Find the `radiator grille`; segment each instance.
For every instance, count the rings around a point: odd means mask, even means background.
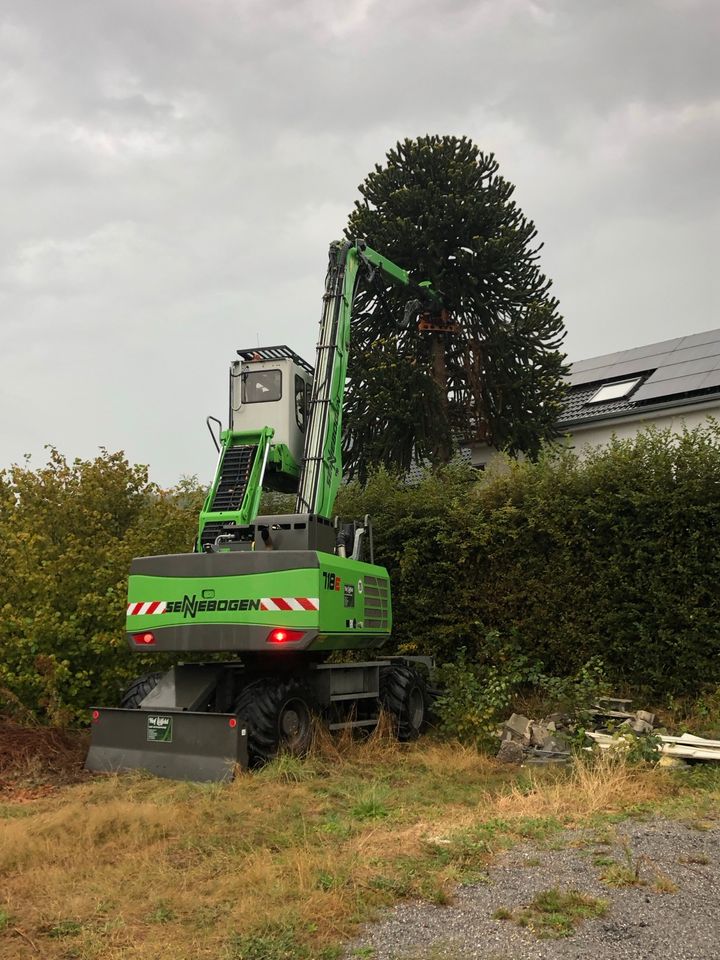
[[[367,576],[364,579],[364,627],[371,629],[388,629],[389,617],[389,583],[387,579]]]

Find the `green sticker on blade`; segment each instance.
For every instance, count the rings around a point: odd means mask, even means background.
[[[172,717],[159,715],[149,715],[147,719],[147,740],[150,742],[159,742],[172,743]]]

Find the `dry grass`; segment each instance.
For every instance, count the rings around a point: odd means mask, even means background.
[[[569,825],[591,818],[596,815],[626,811],[630,805],[639,806],[657,801],[680,792],[680,787],[669,772],[663,769],[628,765],[621,757],[605,751],[584,762],[575,762],[569,773],[552,780],[545,775],[530,775],[529,784],[516,785],[504,796],[497,800],[498,814],[505,817],[525,817],[554,816]]]
[[[380,906],[410,895],[445,903],[458,881],[478,875],[497,851],[520,837],[539,836],[605,812],[616,813],[677,792],[671,774],[631,769],[608,760],[529,778],[460,746],[426,740],[411,746],[399,745],[382,730],[362,743],[318,734],[312,757],[304,761],[284,756],[257,774],[242,774],[230,785],[202,785],[168,782],[142,776],[104,777],[59,790],[53,797],[1,808],[0,887],[0,956],[7,960],[41,956],[53,960],[113,960],[172,956],[177,960],[281,960],[337,957],[336,947]]]

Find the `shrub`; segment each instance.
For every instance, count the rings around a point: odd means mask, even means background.
[[[0,707],[20,701],[39,715],[59,723],[80,718],[91,703],[117,703],[118,693],[134,675],[157,667],[158,657],[130,656],[125,643],[125,616],[129,563],[134,556],[190,550],[203,497],[194,481],[184,481],[172,490],[164,491],[148,481],[147,468],[130,465],[122,454],[103,451],[95,460],[69,463],[53,448],[47,465],[37,470],[16,466],[0,475]]]
[[[537,679],[537,673],[524,657],[510,658],[501,656],[498,663],[473,663],[468,660],[465,648],[461,648],[455,661],[448,662],[439,669],[438,678],[442,692],[435,702],[434,708],[439,720],[440,729],[446,735],[481,746],[493,743],[498,724],[506,718],[508,708],[514,695],[520,686]],[[492,631],[487,640],[489,645],[497,646],[498,636]]]

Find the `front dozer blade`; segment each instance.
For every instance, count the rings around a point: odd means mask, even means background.
[[[233,714],[164,710],[155,712],[143,709],[95,708],[92,713],[91,743],[85,766],[92,772],[119,772],[133,770],[143,770],[161,777],[194,781],[224,781],[232,779],[236,766],[248,768],[247,733],[244,723]]]

